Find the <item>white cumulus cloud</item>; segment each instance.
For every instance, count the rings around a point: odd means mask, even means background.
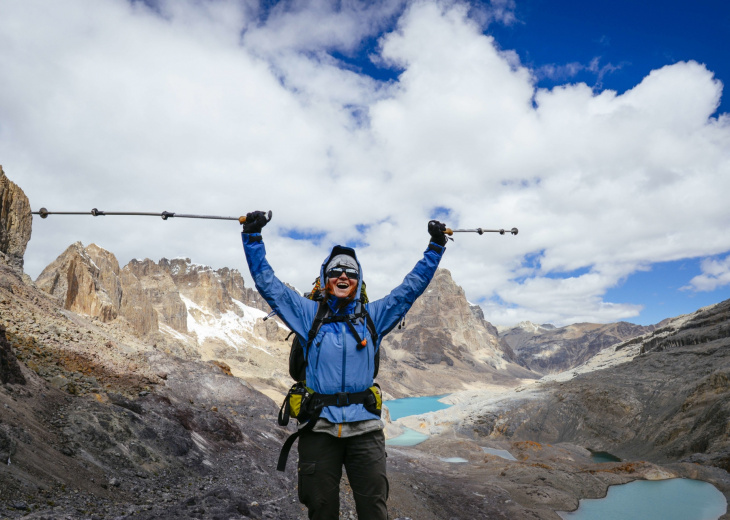
[[[237,216],[255,209],[273,210],[274,218],[264,231],[270,261],[281,278],[306,291],[333,243],[356,243],[371,296],[380,297],[400,281],[427,245],[426,221],[437,213],[451,227],[520,228],[519,236],[461,235],[449,246],[443,264],[493,323],[609,321],[637,316],[641,304],[605,302],[604,295],[632,273],[656,262],[718,255],[729,251],[730,120],[726,114],[714,118],[723,86],[704,65],[688,60],[655,70],[625,94],[572,83],[545,90],[536,87],[537,74],[484,33],[485,24],[514,22],[510,0],[479,10],[459,1],[282,2],[265,12],[257,3],[231,0],[134,2],[125,0],[5,1],[0,23],[0,160],[9,178],[24,188],[34,210],[166,211]],[[236,223],[174,219],[52,216],[35,220],[25,268],[34,277],[73,241],[93,242],[115,253],[123,265],[131,258],[187,257],[210,266],[246,269]],[[390,67],[393,79],[380,81],[335,58],[354,55],[366,39],[378,41],[370,57],[379,67]]]
[[[723,286],[730,285],[730,256],[723,259],[706,259],[701,262],[700,267],[703,274],[693,277],[688,285],[682,288],[683,290],[702,291],[712,291]]]

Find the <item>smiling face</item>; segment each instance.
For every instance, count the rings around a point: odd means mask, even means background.
[[[350,278],[344,268],[338,271],[339,276],[328,276],[327,280],[326,289],[327,293],[333,295],[338,298],[351,299],[353,298],[356,292],[358,283],[356,271],[355,273],[355,278]]]

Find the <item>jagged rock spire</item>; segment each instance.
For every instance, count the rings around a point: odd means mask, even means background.
[[[28,199],[22,190],[7,178],[0,165],[0,260],[20,270],[23,268],[23,257],[29,240],[31,236],[32,224],[32,217],[30,205]]]

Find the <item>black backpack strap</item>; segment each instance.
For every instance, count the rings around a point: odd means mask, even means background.
[[[364,348],[367,344],[363,344],[363,340],[355,328],[354,323],[355,322],[361,319],[365,320],[366,326],[371,335],[374,345],[377,345],[379,337],[375,325],[366,308],[361,301],[358,301],[355,310],[352,314],[328,316],[324,317],[322,323],[344,322],[357,341],[358,345],[358,349]]]
[[[372,390],[368,389],[360,392],[342,392],[334,394],[313,394],[314,403],[318,407],[334,406],[343,407],[353,404],[369,404],[373,399]]]
[[[357,349],[360,350],[367,346],[367,340],[363,340],[359,335],[352,321],[345,321],[348,328],[355,338],[357,342]]]
[[[285,469],[289,453],[293,444],[302,433],[309,432],[312,430],[321,413],[323,406],[317,405],[314,410],[313,414],[305,426],[299,429],[287,438],[281,449],[277,465],[277,471],[285,472]]]
[[[330,310],[326,300],[319,301],[317,312],[308,333],[307,342],[307,347],[313,342],[317,335],[321,326],[325,321],[328,315]]]
[[[308,358],[310,347],[317,335],[321,326],[324,322],[330,311],[329,307],[326,302],[326,300],[321,300],[319,303],[318,308],[308,334],[306,345],[302,346],[307,350],[304,353],[304,367],[308,366]]]

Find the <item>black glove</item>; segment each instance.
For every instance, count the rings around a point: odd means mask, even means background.
[[[262,228],[267,224],[268,220],[265,212],[261,211],[255,211],[246,214],[246,219],[243,225],[243,233],[261,233]]]
[[[431,236],[431,241],[441,246],[446,246],[447,238],[445,234],[446,225],[440,222],[435,220],[431,220],[428,224],[428,231]]]

